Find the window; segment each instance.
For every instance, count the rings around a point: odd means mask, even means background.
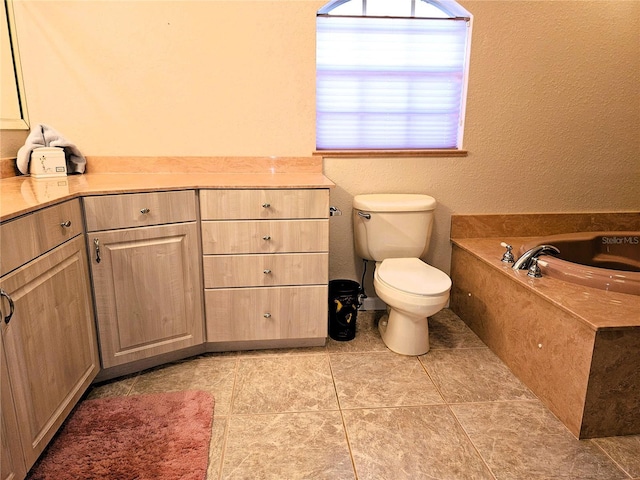
[[[462,149],[462,142],[472,15],[452,0],[333,0],[317,12],[316,142],[318,150]]]

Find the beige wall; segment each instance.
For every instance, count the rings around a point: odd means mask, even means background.
[[[468,158],[325,159],[325,174],[337,184],[331,199],[346,215],[331,219],[331,278],[359,278],[361,265],[353,255],[350,213],[352,196],[364,192],[416,192],[432,194],[439,201],[432,243],[426,260],[448,272],[450,259],[449,226],[451,213],[534,212],[640,210],[640,1],[480,1],[461,2],[475,15],[465,141]],[[150,1],[17,1],[15,10],[31,123],[47,122],[77,144],[86,155],[246,155],[307,156],[314,150],[315,12],[324,2],[312,0]],[[2,156],[16,154],[3,146]]]

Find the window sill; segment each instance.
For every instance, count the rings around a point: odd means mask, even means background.
[[[449,149],[419,149],[363,150],[317,150],[312,153],[316,156],[345,158],[352,157],[439,157],[460,157],[469,155],[467,150]]]

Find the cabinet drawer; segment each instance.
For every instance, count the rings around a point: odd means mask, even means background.
[[[296,252],[323,252],[328,251],[328,220],[278,220],[274,221],[234,221],[202,222],[203,254],[279,253]]]
[[[207,342],[285,339],[290,338],[321,338],[327,336],[327,306],[328,286],[275,287],[257,288],[205,290],[205,299],[207,334]]]
[[[74,237],[82,232],[82,218],[79,200],[73,200],[43,209],[20,218],[3,223],[0,227],[0,276],[18,267]]]
[[[204,190],[200,192],[201,214],[203,220],[246,219],[276,219],[299,218],[328,218],[329,210],[329,191],[325,189],[310,189],[302,190],[291,189],[287,190]]]
[[[245,255],[225,255],[205,256],[203,260],[204,264],[204,278],[205,288],[238,287],[270,286],[283,285],[328,284],[328,253],[309,253],[304,254]]]
[[[97,196],[84,197],[84,202],[87,226],[88,231],[93,231],[184,222],[196,220],[195,191],[175,191],[173,192],[162,192]]]

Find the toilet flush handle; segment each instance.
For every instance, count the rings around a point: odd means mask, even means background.
[[[362,217],[366,219],[371,219],[371,214],[358,211],[358,216]]]

